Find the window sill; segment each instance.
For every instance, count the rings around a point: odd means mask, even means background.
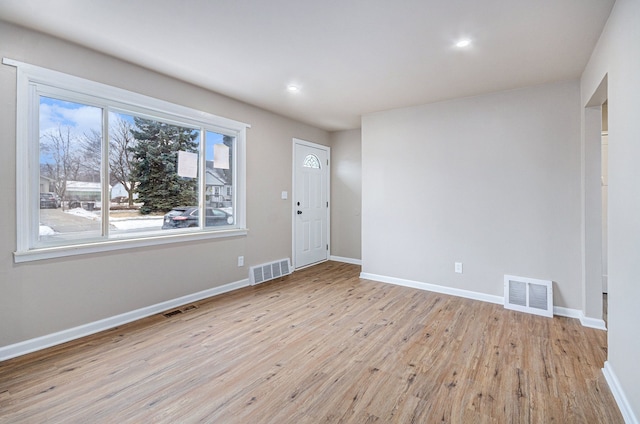
[[[121,250],[135,248],[202,240],[243,236],[247,235],[248,229],[232,229],[219,231],[175,234],[123,240],[112,240],[81,244],[39,248],[27,251],[19,252],[14,252],[14,262],[19,263],[64,257]]]

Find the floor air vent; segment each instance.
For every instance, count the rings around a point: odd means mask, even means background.
[[[509,275],[504,275],[504,304],[505,308],[549,317],[553,317],[553,296],[552,281],[528,278]]]
[[[280,260],[256,266],[250,268],[250,280],[252,285],[254,285],[277,278],[282,276],[292,274],[291,266],[289,258]]]
[[[169,318],[176,315],[184,313],[191,310],[196,309],[199,307],[193,304],[191,305],[185,306],[174,310],[162,313],[163,317]]]

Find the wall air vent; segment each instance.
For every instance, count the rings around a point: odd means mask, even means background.
[[[291,274],[292,270],[289,258],[280,260],[256,266],[250,267],[249,276],[251,284],[254,285],[280,277]]]
[[[504,308],[549,317],[553,317],[553,290],[552,281],[528,278],[509,275],[504,275]]]

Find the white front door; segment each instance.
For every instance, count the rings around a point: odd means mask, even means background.
[[[329,147],[294,139],[294,230],[294,268],[299,268],[328,259],[329,211],[328,199],[329,165]]]

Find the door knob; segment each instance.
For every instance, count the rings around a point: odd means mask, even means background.
[[[298,215],[302,214],[302,211],[298,210],[297,213]]]

